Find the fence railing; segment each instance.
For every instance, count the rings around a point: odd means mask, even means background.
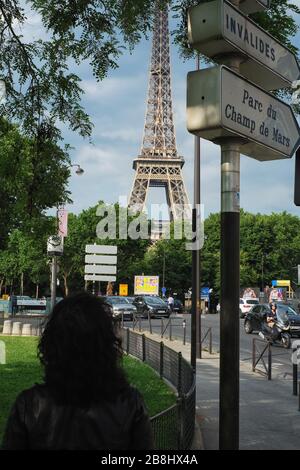
[[[188,362],[183,358],[181,354],[165,346],[163,342],[158,342],[143,335],[122,327],[121,332],[123,340],[123,348],[126,353],[134,356],[151,366],[161,377],[169,381],[177,389],[177,402],[173,406],[151,418],[155,442],[155,448],[159,450],[185,450],[190,448],[194,436],[195,414],[195,399],[196,389],[195,376],[192,368]]]
[[[208,341],[209,353],[212,354],[212,328],[210,327],[205,331],[204,329],[203,335],[201,339],[201,347],[203,348],[205,341]]]
[[[269,381],[272,377],[272,351],[270,342],[266,343],[256,338],[253,338],[252,353],[252,371],[260,373],[262,375],[266,376]],[[263,365],[263,370],[257,367],[259,363]],[[263,348],[261,348],[256,344],[261,344]],[[267,358],[264,356],[267,355]]]

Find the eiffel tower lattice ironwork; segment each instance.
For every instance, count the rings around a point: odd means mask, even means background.
[[[149,187],[164,187],[166,191],[167,202],[169,208],[170,220],[175,220],[191,217],[188,196],[186,191],[182,174],[182,168],[184,164],[184,160],[177,152],[173,115],[171,89],[170,50],[169,38],[168,9],[161,10],[157,7],[154,26],[149,87],[147,108],[143,141],[140,155],[134,161],[133,167],[136,172],[128,206],[134,211],[143,211],[146,201]]]

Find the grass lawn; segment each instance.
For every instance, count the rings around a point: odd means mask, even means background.
[[[1,443],[5,425],[9,411],[17,395],[23,390],[30,387],[35,383],[41,382],[42,376],[42,371],[37,357],[37,348],[38,338],[34,337],[11,337],[1,336],[0,340],[5,342],[6,346],[6,365],[0,365],[0,443]],[[124,365],[129,382],[137,387],[143,395],[150,416],[157,414],[175,403],[176,397],[172,390],[162,381],[150,367],[133,358],[124,356]]]

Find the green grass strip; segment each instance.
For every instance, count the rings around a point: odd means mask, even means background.
[[[0,443],[2,439],[7,418],[11,407],[19,393],[23,390],[29,388],[34,384],[42,381],[43,372],[37,357],[37,350],[38,338],[34,337],[18,337],[0,336],[0,340],[5,342],[6,350],[6,364],[0,364]],[[168,408],[176,402],[176,397],[172,390],[159,377],[148,365],[142,363],[135,358],[124,356],[123,363],[129,382],[140,390],[144,398],[150,417]]]

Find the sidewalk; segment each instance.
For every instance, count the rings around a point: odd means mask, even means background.
[[[300,413],[298,409],[298,397],[292,396],[292,380],[290,375],[284,376],[274,373],[271,381],[257,373],[252,372],[251,363],[243,361],[240,368],[240,449],[255,450],[293,450],[300,449]],[[210,355],[203,350],[203,358],[197,361],[197,372],[196,383],[197,387],[196,404],[197,409],[196,424],[196,434],[193,449],[218,450],[219,402],[219,354]],[[190,361],[190,343],[183,346],[182,341],[163,339],[164,343],[169,347],[181,353],[186,360]],[[143,331],[146,335],[158,341],[162,340],[159,334],[153,334]]]

